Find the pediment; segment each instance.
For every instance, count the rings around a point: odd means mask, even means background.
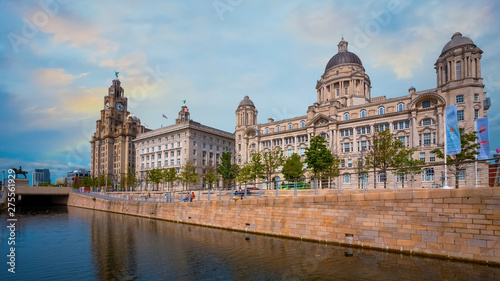
[[[306,123],[306,127],[314,126],[314,127],[327,125],[335,121],[336,120],[325,115],[320,113],[320,114],[315,115],[313,118]]]

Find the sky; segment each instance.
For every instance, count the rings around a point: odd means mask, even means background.
[[[432,1],[401,0],[377,1],[366,0],[352,1],[246,0],[104,1],[48,0],[37,1],[0,0],[0,115],[1,121],[0,170],[21,166],[30,173],[36,168],[50,168],[52,181],[77,168],[90,169],[90,139],[95,131],[95,123],[104,107],[104,98],[117,70],[129,104],[128,110],[153,129],[173,124],[184,99],[194,121],[234,133],[236,108],[245,95],[249,96],[258,110],[258,123],[265,123],[269,117],[277,120],[306,114],[307,107],[316,102],[316,81],[320,79],[330,58],[337,53],[337,45],[343,36],[349,43],[349,50],[360,57],[372,84],[372,97],[383,96],[389,98],[407,95],[410,85],[419,90],[436,88],[435,63],[443,47],[457,31],[470,38],[483,50],[482,71],[486,92],[492,103],[489,112],[491,149],[500,148],[500,28],[500,2],[491,0],[467,1],[458,0]]]

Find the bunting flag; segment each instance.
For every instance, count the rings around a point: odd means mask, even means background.
[[[478,140],[477,141],[479,145],[477,159],[482,160],[491,158],[490,157],[489,136],[489,118],[487,117],[483,117],[485,118],[476,119],[476,128]]]
[[[168,119],[166,115],[164,114],[162,114],[163,118]]]
[[[143,125],[147,127],[148,125],[147,124],[143,122]]]
[[[186,102],[186,100],[181,101],[183,102],[184,105]]]
[[[185,112],[188,112],[190,110],[187,108],[185,108]]]
[[[452,155],[460,153],[461,151],[460,131],[458,126],[457,111],[457,105],[453,105],[445,108],[445,122],[446,130],[445,128],[446,136],[446,155]]]

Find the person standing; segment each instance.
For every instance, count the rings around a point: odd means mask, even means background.
[[[190,200],[188,201],[192,202],[193,201],[195,197],[195,193],[193,191],[190,196]]]

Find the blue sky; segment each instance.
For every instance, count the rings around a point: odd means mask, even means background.
[[[410,85],[422,90],[436,87],[434,64],[444,46],[456,30],[471,38],[483,51],[482,70],[487,95],[493,101],[490,109],[491,149],[500,148],[500,108],[498,95],[500,91],[500,18],[500,5],[495,1],[368,1],[283,1],[247,1],[243,0],[177,1],[27,1],[1,0],[0,21],[0,116],[3,121],[0,142],[0,169],[4,170],[22,165],[24,169],[50,168],[53,181],[75,168],[90,168],[90,140],[115,71],[119,71],[122,85],[129,100],[129,110],[152,128],[172,124],[185,98],[193,119],[230,132],[234,132],[236,107],[245,95],[250,96],[259,111],[258,122],[265,122],[267,118],[282,119],[306,114],[307,107],[316,101],[315,85],[328,61],[337,51],[337,45],[343,35],[349,43],[349,49],[360,57],[372,83],[372,97],[385,95],[389,98],[405,95]]]

